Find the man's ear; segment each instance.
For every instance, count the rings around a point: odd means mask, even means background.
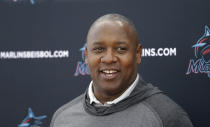
[[[86,46],[84,51],[85,59],[85,63],[88,64],[87,58],[88,56],[87,50],[87,46]]]
[[[140,44],[139,43],[137,47],[136,54],[137,64],[140,64],[141,62],[142,49],[142,45]]]

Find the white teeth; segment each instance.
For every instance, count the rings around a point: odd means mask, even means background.
[[[114,74],[106,74],[106,76],[110,77]]]
[[[109,74],[116,73],[118,71],[114,70],[103,70],[104,73]]]

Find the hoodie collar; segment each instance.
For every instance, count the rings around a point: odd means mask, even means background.
[[[110,114],[124,110],[129,107],[135,104],[139,103],[152,96],[156,94],[163,93],[158,88],[153,86],[153,85],[145,83],[140,77],[139,80],[136,86],[129,96],[119,102],[108,107],[106,106],[95,106],[94,104],[90,104],[90,99],[88,95],[88,88],[86,91],[84,95],[84,101],[83,106],[86,112],[93,115],[100,116],[108,115]]]

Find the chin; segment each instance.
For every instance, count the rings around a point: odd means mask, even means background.
[[[100,89],[106,93],[111,94],[117,94],[121,92],[122,86],[120,84],[116,83],[102,83],[104,84],[100,86],[101,88]]]

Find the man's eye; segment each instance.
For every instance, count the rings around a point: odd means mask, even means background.
[[[127,48],[123,47],[119,47],[118,46],[117,51],[121,53],[127,51]]]
[[[98,48],[93,48],[93,51],[97,53],[100,53],[104,51],[104,48],[102,47],[96,47]]]

